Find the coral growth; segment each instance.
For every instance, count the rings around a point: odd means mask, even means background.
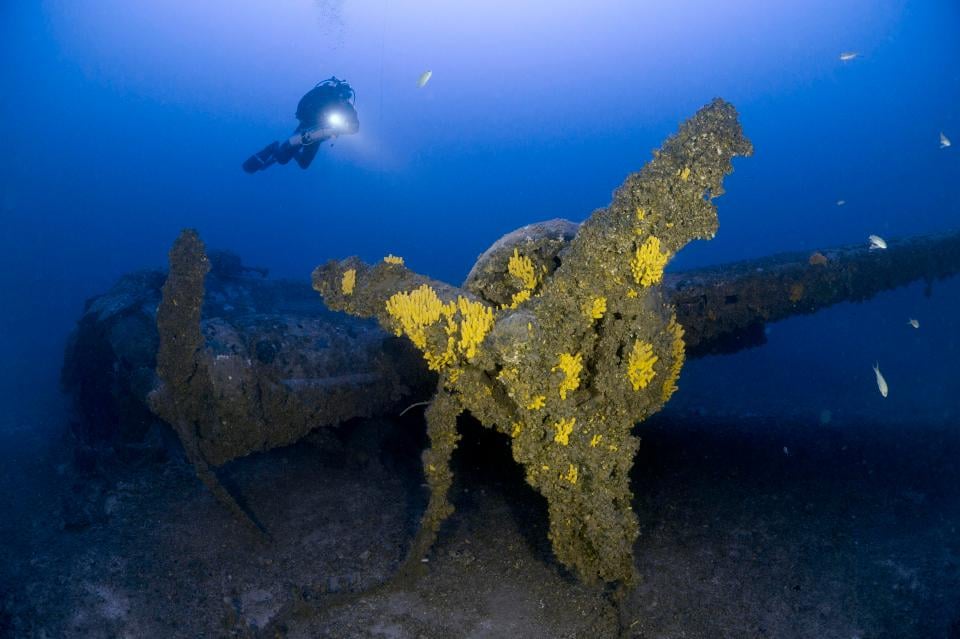
[[[393,320],[395,335],[406,335],[423,353],[430,369],[439,371],[456,363],[459,356],[469,360],[475,357],[477,348],[491,328],[494,320],[493,310],[483,303],[474,301],[459,295],[455,301],[442,302],[433,288],[424,284],[412,291],[396,293],[386,301],[386,311]]]
[[[677,383],[685,358],[684,328],[678,323],[674,315],[670,320],[667,327],[667,332],[672,336],[671,351],[671,355],[672,363],[667,372],[667,376],[662,388],[661,398],[665,404],[677,389]]]
[[[658,356],[653,354],[653,345],[638,339],[634,344],[628,360],[627,375],[635,391],[645,388],[655,376],[654,365],[658,360]]]
[[[432,494],[407,561],[414,566],[429,548],[442,521],[453,509],[446,495],[451,482],[449,459],[459,439],[456,417],[467,410],[483,424],[509,436],[514,459],[524,467],[527,481],[546,498],[550,520],[549,538],[558,559],[585,579],[630,582],[634,574],[632,549],[639,530],[631,505],[629,473],[639,441],[630,433],[635,424],[660,409],[674,391],[684,359],[683,331],[658,286],[669,258],[694,238],[712,238],[718,225],[711,199],[722,193],[722,180],[732,169],[732,157],[751,153],[731,106],[718,99],[702,109],[669,138],[643,170],[628,177],[607,208],[595,212],[574,232],[558,223],[543,223],[557,232],[538,241],[520,231],[493,245],[472,270],[465,291],[429,280],[398,265],[366,266],[353,257],[316,268],[313,285],[330,308],[377,319],[386,327],[411,339],[441,376],[438,392],[426,414],[430,448],[424,452],[424,470]],[[347,269],[357,269],[355,294],[347,296],[338,283]]]
[[[598,320],[603,318],[603,316],[606,312],[606,297],[597,297],[592,300],[586,311],[588,317],[593,320]]]
[[[573,430],[577,418],[562,419],[555,424],[554,425],[555,433],[554,438],[554,442],[558,443],[564,446],[569,445],[569,438]]]
[[[563,374],[563,378],[560,382],[558,387],[560,399],[565,400],[570,392],[575,390],[579,387],[580,381],[580,374],[583,368],[582,357],[580,353],[573,355],[569,353],[561,353],[559,357],[559,363],[551,370],[559,371]]]
[[[664,267],[666,266],[669,256],[661,251],[661,242],[656,236],[650,235],[642,244],[637,247],[630,264],[633,277],[636,283],[645,287],[661,283]]]
[[[518,249],[514,249],[514,253],[510,258],[508,264],[508,273],[518,281],[522,289],[529,290],[533,290],[538,283],[533,263],[529,257],[519,255]]]
[[[394,331],[397,336],[406,335],[420,350],[425,351],[427,347],[426,329],[440,321],[441,317],[451,318],[454,309],[442,302],[431,287],[423,285],[412,291],[396,293],[386,301],[386,311],[395,321]]]
[[[346,295],[351,295],[354,289],[356,280],[356,269],[349,269],[343,272],[341,280],[341,291]]]

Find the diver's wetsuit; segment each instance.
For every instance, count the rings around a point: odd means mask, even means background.
[[[359,120],[353,103],[354,92],[348,83],[333,77],[318,84],[300,99],[296,113],[299,124],[289,139],[282,142],[273,142],[244,162],[243,169],[250,174],[265,169],[275,163],[286,164],[293,158],[302,169],[306,169],[316,156],[321,142],[343,135],[356,133],[359,129]]]

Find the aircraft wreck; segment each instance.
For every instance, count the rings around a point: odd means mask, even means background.
[[[294,285],[219,274],[196,233],[184,231],[171,250],[170,274],[141,275],[109,300],[93,301],[69,348],[63,381],[81,407],[91,404],[83,353],[96,352],[98,363],[119,359],[139,382],[96,400],[124,407],[110,414],[148,420],[146,406],[173,427],[203,482],[246,524],[253,521],[216,477],[216,468],[237,457],[283,445],[353,417],[397,414],[402,407],[433,396],[426,415],[430,446],[422,459],[431,497],[408,559],[413,563],[427,551],[450,508],[446,493],[452,479],[448,461],[458,441],[457,416],[465,412],[506,436],[528,482],[549,501],[550,537],[557,558],[585,580],[629,583],[633,578],[632,547],[638,531],[627,478],[638,445],[630,429],[665,405],[680,379],[684,358],[735,351],[762,343],[764,324],[845,301],[856,301],[915,280],[948,277],[960,271],[960,233],[892,242],[888,251],[869,252],[864,245],[821,250],[816,261],[807,254],[784,255],[682,273],[663,273],[670,258],[693,238],[711,238],[718,225],[712,199],[720,194],[733,157],[751,153],[732,106],[717,99],[682,125],[643,170],[628,177],[607,208],[596,211],[582,225],[556,219],[524,227],[500,239],[480,257],[463,286],[455,287],[412,272],[392,255],[372,266],[352,257],[316,268],[312,283],[328,307],[381,325],[328,312]],[[148,347],[124,348],[138,334]],[[85,432],[82,418],[77,426],[89,441],[104,434]],[[160,301],[154,325],[150,326],[152,300]]]

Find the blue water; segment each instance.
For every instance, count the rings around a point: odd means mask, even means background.
[[[0,399],[19,420],[53,396],[63,342],[85,299],[102,291],[121,274],[137,268],[162,266],[170,243],[181,227],[195,226],[210,245],[231,249],[280,276],[306,278],[313,266],[335,256],[401,254],[414,269],[449,281],[461,281],[477,254],[504,232],[551,216],[579,220],[608,202],[610,193],[685,118],[715,95],[735,103],[756,156],[738,161],[719,205],[721,228],[716,240],[688,247],[671,269],[862,241],[870,232],[892,237],[941,231],[957,227],[960,148],[938,149],[941,129],[960,143],[960,7],[953,1],[736,2],[707,7],[698,2],[516,3],[499,2],[417,3],[359,2],[205,3],[48,0],[40,3],[6,2],[1,10],[0,175],[0,288],[4,306],[0,319]],[[914,290],[896,293],[860,309],[830,312],[836,323],[802,319],[789,329],[818,342],[845,345],[815,353],[782,345],[775,366],[805,379],[869,377],[871,360],[888,355],[906,378],[922,369],[938,380],[913,389],[942,413],[957,394],[945,376],[955,373],[956,285],[931,302]],[[324,149],[308,172],[289,165],[251,176],[238,170],[244,157],[293,129],[295,101],[317,81],[334,74],[349,80],[357,91],[362,132]],[[914,351],[900,325],[924,303],[924,334],[936,347]],[[415,81],[426,68],[434,77],[420,90]],[[847,49],[860,55],[850,62],[837,59]],[[744,356],[742,375],[751,376],[750,356]]]
[[[7,0],[0,4],[0,430],[11,458],[19,438],[57,442],[69,418],[58,380],[66,341],[87,300],[132,270],[165,267],[168,248],[183,227],[196,227],[209,247],[231,250],[275,276],[307,280],[316,264],[355,254],[370,262],[390,253],[403,256],[409,268],[459,284],[481,252],[503,234],[529,223],[558,216],[581,222],[688,117],[716,96],[735,104],[756,154],[739,159],[718,200],[720,231],[714,240],[688,246],[668,267],[678,270],[792,251],[812,251],[845,244],[960,230],[960,4],[955,0],[733,0],[711,3],[695,0],[515,1],[199,0]],[[809,425],[865,431],[879,425],[906,441],[929,425],[953,442],[960,420],[960,277],[935,283],[929,296],[922,283],[768,326],[766,346],[688,362],[666,415]],[[298,98],[331,74],[348,80],[356,90],[361,132],[324,146],[308,171],[291,164],[248,176],[239,166],[252,153],[292,132]],[[59,477],[26,447],[21,467],[55,485]],[[33,494],[38,514],[56,511],[28,488],[0,492],[0,506]],[[892,391],[886,400],[877,392],[872,364],[879,361]],[[908,547],[957,553],[940,538]],[[0,479],[18,482],[21,466],[4,463]],[[429,68],[433,78],[420,89],[416,80]],[[953,563],[944,573],[957,591]],[[938,148],[941,131],[955,146]],[[906,326],[910,316],[920,319],[919,331]],[[921,475],[928,460],[913,460]]]

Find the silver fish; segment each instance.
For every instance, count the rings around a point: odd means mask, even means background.
[[[432,76],[432,70],[428,70],[423,72],[418,79],[417,84],[417,88],[423,88],[427,84]]]
[[[886,381],[879,369],[878,361],[873,368],[876,376],[876,380],[879,391],[882,397],[886,398],[888,395],[888,386]]]
[[[858,52],[851,51],[848,51],[840,53],[839,58],[840,61],[845,62],[853,60],[860,55]]]
[[[877,235],[869,235],[868,240],[870,244],[869,246],[869,250],[883,249],[887,249],[887,245],[884,239]]]
[[[948,137],[941,131],[939,135],[940,137],[940,148],[942,149],[950,147],[952,143]]]
[[[909,325],[915,329],[918,329],[920,325],[919,324],[919,320],[915,319],[912,318],[908,320],[908,325]]]

